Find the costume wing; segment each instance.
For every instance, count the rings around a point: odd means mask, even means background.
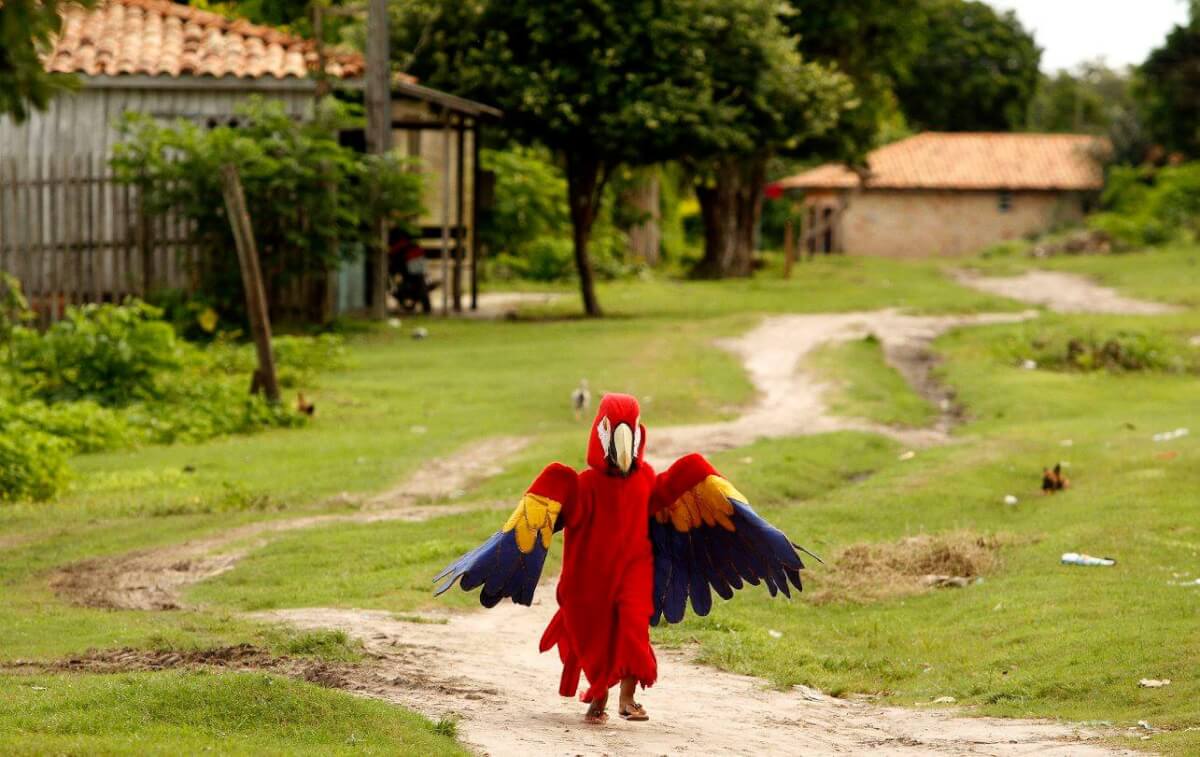
[[[577,475],[574,470],[556,462],[545,468],[528,490],[501,530],[476,549],[464,555],[434,578],[434,582],[445,581],[435,590],[435,596],[441,595],[459,581],[462,590],[469,591],[481,586],[480,603],[489,609],[508,596],[517,604],[531,605],[560,512],[571,507],[575,498]]]
[[[654,614],[650,624],[657,625],[661,616],[673,624],[683,619],[689,597],[694,612],[701,617],[708,614],[713,604],[710,588],[726,600],[746,582],[755,585],[764,582],[773,597],[779,590],[790,597],[789,583],[798,590],[802,589],[799,571],[804,567],[796,547],[783,533],[756,514],[743,495],[717,472],[703,456],[694,454],[681,458],[657,478],[651,507],[650,532],[655,561]]]

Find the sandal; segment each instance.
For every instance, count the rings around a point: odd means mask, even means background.
[[[627,707],[623,707],[619,710],[619,714],[622,719],[629,721],[637,722],[648,721],[649,717],[642,706],[636,702]]]

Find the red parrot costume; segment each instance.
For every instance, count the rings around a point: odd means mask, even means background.
[[[439,595],[458,582],[465,591],[482,586],[480,602],[490,608],[506,597],[519,604],[530,605],[554,531],[564,531],[563,568],[557,591],[558,610],[543,635],[539,649],[544,652],[556,646],[563,664],[560,695],[575,696],[582,671],[590,683],[581,700],[602,699],[611,687],[630,676],[647,688],[657,679],[657,666],[648,631],[662,616],[672,623],[681,621],[689,600],[696,615],[707,615],[712,605],[711,589],[726,600],[746,583],[765,583],[773,596],[779,590],[790,597],[789,584],[801,590],[799,571],[804,567],[795,546],[784,534],[759,517],[740,493],[699,454],[686,455],[658,476],[643,458],[647,438],[636,399],[629,395],[609,394],[601,400],[588,442],[587,468],[580,473],[554,462],[538,476],[504,526],[484,544],[456,561],[437,577]]]

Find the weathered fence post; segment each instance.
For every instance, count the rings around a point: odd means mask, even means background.
[[[246,298],[248,316],[257,351],[258,365],[251,387],[251,392],[264,391],[268,400],[273,403],[279,402],[280,396],[271,346],[271,332],[265,294],[251,222],[246,207],[243,189],[235,166],[227,164],[222,167],[222,182],[225,202],[234,236]]]
[[[790,279],[795,258],[795,249],[794,216],[789,216],[785,222],[784,231],[784,247],[785,257],[783,273],[783,279]]]

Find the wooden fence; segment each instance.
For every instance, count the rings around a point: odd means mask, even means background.
[[[194,289],[198,249],[192,241],[189,221],[173,215],[155,217],[143,212],[136,188],[116,182],[106,156],[92,154],[65,156],[0,156],[0,268],[18,278],[31,305],[43,322],[60,319],[67,306],[80,303],[119,301],[129,295],[142,297],[157,289]]]

